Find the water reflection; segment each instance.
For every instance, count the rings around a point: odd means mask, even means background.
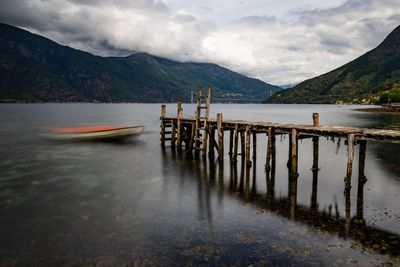
[[[393,256],[400,256],[400,235],[389,232],[367,224],[364,218],[364,189],[367,179],[360,166],[357,189],[356,212],[354,216],[351,215],[351,196],[349,188],[344,191],[345,211],[341,216],[336,202],[326,210],[321,210],[317,201],[319,172],[318,161],[318,139],[314,139],[314,156],[313,165],[311,169],[313,176],[311,187],[310,205],[308,206],[297,203],[298,180],[302,178],[291,175],[288,171],[288,196],[275,196],[275,172],[276,168],[275,151],[272,151],[270,168],[266,170],[265,177],[257,177],[256,164],[251,168],[246,166],[245,161],[241,161],[237,164],[229,164],[228,181],[226,188],[224,181],[225,175],[224,170],[227,166],[222,162],[218,163],[204,159],[192,162],[196,167],[198,191],[198,208],[201,219],[206,219],[211,230],[213,217],[210,191],[216,188],[219,202],[224,198],[236,198],[254,206],[259,210],[268,211],[321,232],[326,232],[337,236],[341,238],[359,242],[362,247]],[[257,189],[257,179],[266,179],[266,193]],[[181,160],[192,161],[191,157],[186,154]],[[216,184],[216,176],[218,179]]]

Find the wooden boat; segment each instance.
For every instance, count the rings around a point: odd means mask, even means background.
[[[55,128],[48,131],[47,134],[50,138],[60,140],[88,141],[107,140],[113,140],[122,139],[133,136],[141,134],[144,130],[144,126],[122,126],[100,125],[95,126],[79,126],[75,127]]]

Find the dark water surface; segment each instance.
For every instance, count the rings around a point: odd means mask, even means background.
[[[400,145],[368,143],[366,169],[367,183],[363,186],[358,184],[357,170],[353,173],[351,196],[347,201],[343,193],[346,161],[346,144],[321,138],[318,179],[312,173],[312,140],[303,140],[299,147],[299,176],[295,184],[287,178],[288,140],[277,138],[277,152],[275,176],[267,179],[264,171],[266,136],[258,135],[258,159],[251,169],[244,168],[240,162],[232,168],[227,155],[224,164],[212,161],[196,161],[184,153],[174,153],[168,148],[163,152],[159,143],[159,104],[3,104],[0,110],[0,266],[250,266],[353,266],[400,265]],[[321,124],[400,129],[399,115],[378,114],[355,111],[353,106],[281,105],[212,105],[212,114],[223,112],[225,118],[311,124],[313,112],[320,112]],[[72,143],[50,141],[40,134],[47,127],[81,124],[133,124],[146,126],[144,134],[133,140],[122,143]],[[193,115],[194,105],[184,105],[184,114]],[[168,104],[167,113],[174,114],[177,107]],[[355,171],[357,169],[358,155],[356,150]],[[346,210],[346,204],[350,204],[350,210]]]

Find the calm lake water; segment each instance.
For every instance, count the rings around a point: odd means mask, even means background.
[[[303,140],[299,146],[299,176],[296,185],[289,181],[286,163],[288,159],[288,138],[277,138],[277,148],[275,177],[266,178],[264,168],[266,139],[264,135],[258,135],[258,159],[251,169],[245,169],[240,162],[233,168],[227,155],[223,164],[212,161],[196,161],[184,153],[174,153],[167,147],[164,152],[159,145],[159,104],[2,104],[0,111],[0,266],[259,266],[372,266],[386,264],[400,265],[400,145],[368,143],[365,174],[368,180],[364,186],[358,186],[357,167],[358,157],[357,150],[350,199],[350,215],[346,210],[346,199],[343,192],[347,157],[345,141],[320,139],[320,153],[318,179],[312,173],[312,140]],[[210,113],[213,118],[218,111],[224,113],[224,118],[311,124],[313,112],[319,112],[321,124],[396,129],[400,130],[400,116],[355,111],[356,106],[291,105],[223,105],[214,104]],[[67,126],[78,124],[104,124],[145,125],[145,133],[139,137],[123,143],[57,142],[46,139],[41,133],[46,127]],[[193,115],[195,105],[183,105],[185,115]],[[167,114],[175,114],[176,105],[167,105]]]

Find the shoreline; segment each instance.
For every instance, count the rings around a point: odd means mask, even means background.
[[[384,113],[400,115],[400,109],[393,109],[381,107],[382,108],[373,108],[357,109],[354,110],[358,111],[371,112],[380,113]]]

